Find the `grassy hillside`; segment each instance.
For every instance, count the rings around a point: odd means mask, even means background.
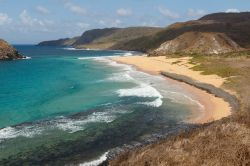
[[[140,37],[152,35],[160,31],[161,29],[162,28],[146,27],[131,27],[127,28],[115,28],[95,29],[84,32],[80,37],[62,39],[50,41],[47,41],[39,43],[38,45],[43,46],[72,46],[78,48],[85,48],[106,49],[117,49],[116,45],[123,45],[123,44]]]
[[[123,45],[123,43],[128,42],[136,38],[149,35],[154,34],[160,30],[160,28],[142,27],[131,27],[127,28],[123,28],[117,29],[117,28],[94,30],[89,31],[84,33],[80,38],[84,41],[89,38],[89,35],[93,36],[88,42],[83,42],[78,40],[73,46],[78,48],[82,48],[111,49],[117,49],[116,45]]]
[[[98,39],[107,37],[115,33],[121,29],[117,28],[106,28],[104,29],[95,29],[84,32],[73,44],[73,46],[78,47],[82,45],[93,43],[95,40],[99,40]]]
[[[187,38],[185,42],[190,42],[194,41],[199,42],[201,36],[207,36],[206,34],[210,33],[211,38],[205,38],[204,41],[206,43],[211,43],[210,39],[219,34],[224,38],[221,40],[215,41],[218,46],[225,46],[225,51],[235,51],[235,48],[241,48],[250,49],[250,12],[243,13],[218,13],[212,14],[205,16],[198,20],[191,21],[180,23],[176,23],[164,28],[141,27],[119,28],[112,28],[98,29],[90,30],[85,32],[79,37],[71,39],[63,39],[52,41],[48,41],[40,43],[38,45],[67,46],[72,46],[78,48],[112,49],[129,50],[147,52],[151,52],[160,47],[164,43],[174,40],[179,37],[190,32],[205,33],[192,38],[192,40]],[[196,47],[201,46],[196,44],[188,47],[184,50],[190,50],[194,51],[205,50]],[[178,45],[182,44],[180,40],[177,44]],[[213,45],[211,45],[208,49],[212,49]],[[177,49],[176,52],[184,51]],[[236,51],[240,51],[242,49],[236,49]],[[235,44],[231,45],[230,43],[235,43]],[[235,47],[234,45],[238,45]]]
[[[109,164],[112,166],[181,166],[198,166],[202,165],[211,166],[248,166],[250,163],[250,150],[249,146],[250,138],[250,117],[248,112],[241,112],[234,116],[193,130],[187,133],[183,133],[175,137],[170,138],[149,146],[136,150],[133,152],[127,152]]]
[[[210,32],[223,33],[242,47],[250,49],[250,39],[249,41],[250,35],[250,12],[243,13],[221,13],[213,14],[205,16],[198,20],[194,21],[190,21],[182,23],[176,23],[155,34],[155,35],[141,37],[120,45],[115,46],[120,49],[131,50],[140,50],[146,52],[152,51],[160,46],[164,42],[172,40],[181,35],[187,32]]]
[[[70,46],[74,43],[76,42],[79,37],[75,37],[73,38],[67,38],[55,40],[47,41],[40,42],[38,45],[41,46]]]

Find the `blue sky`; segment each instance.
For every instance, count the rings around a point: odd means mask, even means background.
[[[13,44],[31,44],[46,40],[68,37],[78,36],[88,29],[110,27],[146,26],[166,26],[175,22],[184,21],[192,19],[196,19],[208,13],[221,12],[229,12],[250,11],[250,0],[166,0],[84,0],[13,0],[0,0],[0,38],[2,38]]]

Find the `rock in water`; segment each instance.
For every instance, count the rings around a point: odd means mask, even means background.
[[[0,40],[0,60],[10,60],[19,59],[23,58],[23,56],[19,54],[17,50],[10,45],[5,41],[1,39]]]

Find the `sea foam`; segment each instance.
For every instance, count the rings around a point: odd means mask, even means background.
[[[97,123],[97,122],[101,123],[101,122],[105,123],[109,123],[115,120],[116,116],[109,112],[94,112],[94,113],[88,116],[87,118],[83,119],[75,119],[63,118],[61,119],[56,121],[55,124],[56,128],[69,132],[69,133],[73,133],[79,131],[84,130],[87,124],[92,123]]]
[[[118,95],[121,97],[137,96],[138,97],[153,97],[162,98],[162,96],[156,89],[149,85],[145,84],[141,84],[140,86],[128,89],[121,89],[117,91]]]
[[[69,133],[76,133],[74,132],[85,130],[88,124],[95,123],[109,123],[113,121],[119,116],[125,114],[130,113],[130,111],[121,109],[116,109],[112,107],[106,109],[102,112],[94,112],[91,114],[87,116],[80,117],[76,119],[74,118],[69,118],[61,116],[51,120],[47,121],[42,121],[34,123],[19,125],[21,126],[12,127],[8,127],[1,129],[0,130],[0,143],[5,140],[18,137],[24,137],[31,138],[37,135],[43,134],[46,130],[50,130],[57,129],[65,131]]]
[[[78,166],[98,166],[99,165],[106,160],[107,160],[107,156],[109,152],[105,152],[104,154],[97,159],[92,161],[83,163]]]
[[[136,104],[142,104],[154,107],[160,107],[163,103],[162,99],[163,97],[159,91],[154,87],[153,86],[151,81],[154,79],[160,80],[162,81],[161,77],[158,77],[150,75],[149,74],[138,71],[130,65],[117,63],[117,62],[110,59],[110,57],[91,57],[91,59],[108,64],[110,66],[115,67],[119,70],[117,71],[119,72],[111,74],[106,80],[103,81],[122,82],[132,82],[136,84],[137,86],[132,88],[124,89],[120,89],[116,91],[119,97],[130,97],[135,96],[145,98],[157,98],[153,101],[145,102],[139,102]],[[82,57],[84,58],[78,58],[81,59],[86,59],[86,57]]]
[[[19,129],[12,127],[8,127],[1,129],[0,130],[0,142],[1,142],[7,139],[18,137],[20,136],[25,137],[29,137],[29,138],[39,134],[41,134],[42,130],[38,127],[32,126],[26,126]]]
[[[30,57],[26,56],[22,58],[24,60],[33,59]]]

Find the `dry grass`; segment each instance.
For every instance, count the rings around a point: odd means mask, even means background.
[[[218,165],[237,166],[246,165],[250,165],[250,116],[248,112],[241,112],[233,117],[225,119],[209,125],[194,130],[188,133],[183,133],[178,136],[168,139],[160,141],[159,143],[148,146],[142,149],[139,149],[133,152],[128,152],[120,156],[114,161],[111,162],[110,165],[117,166],[158,166],[173,165],[194,166],[207,165],[211,166]]]
[[[193,58],[192,64],[200,64],[194,69],[199,70],[203,70],[205,74],[211,74],[215,73],[228,78],[227,82],[224,86],[237,92],[242,104],[242,110],[229,117],[223,119],[209,124],[204,125],[198,128],[185,133],[182,133],[177,136],[163,140],[159,142],[134,151],[123,154],[113,161],[109,162],[111,166],[166,166],[164,165],[198,166],[202,165],[209,166],[250,166],[250,73],[250,59],[245,56],[237,57],[200,57],[198,56]],[[234,72],[226,72],[227,70]]]

